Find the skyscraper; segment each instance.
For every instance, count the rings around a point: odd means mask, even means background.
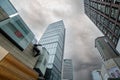
[[[84,4],[86,16],[87,15],[94,23],[101,31],[107,38],[108,41],[111,47],[116,50],[120,53],[120,0],[84,0]]]
[[[63,80],[73,80],[73,67],[72,60],[70,59],[64,59],[63,68]]]
[[[112,48],[110,47],[107,41],[105,36],[100,37],[96,38],[95,43],[95,47],[98,49],[103,60],[104,61],[108,60],[109,59],[118,57],[119,54]]]
[[[48,62],[47,69],[45,76],[46,80],[61,80],[62,68],[63,58],[64,50],[65,34],[65,29],[63,21],[62,20],[51,24],[50,24],[44,33],[42,37],[39,42],[42,46],[46,48],[49,53],[49,58]]]

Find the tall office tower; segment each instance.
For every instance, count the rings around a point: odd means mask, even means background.
[[[64,50],[65,34],[65,29],[63,21],[62,20],[51,24],[50,24],[44,33],[42,37],[39,42],[42,46],[46,48],[49,53],[49,58],[48,62],[47,69],[45,76],[46,80],[61,80],[62,68],[63,58]]]
[[[120,0],[84,0],[84,4],[86,16],[87,15],[94,23],[102,32],[107,38],[108,41],[111,47],[116,50],[120,53]]]
[[[73,67],[72,60],[70,59],[64,59],[63,68],[63,80],[73,80]]]

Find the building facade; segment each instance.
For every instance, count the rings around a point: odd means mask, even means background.
[[[0,0],[0,57],[0,68],[1,72],[0,75],[0,79],[5,80],[9,80],[7,79],[14,80],[31,80],[29,79],[37,80],[39,76],[37,72],[34,70],[33,69],[38,59],[38,57],[34,57],[33,48],[34,46],[32,42],[34,40],[35,36],[32,31],[31,31],[23,20],[19,15],[14,7],[9,0]]]
[[[119,62],[120,57],[119,59],[120,53],[120,0],[84,0],[85,13],[92,21],[105,36],[101,37],[98,37],[95,41],[95,45],[99,51],[102,58],[103,62],[101,69],[101,72],[100,72],[102,76],[103,80],[107,80],[109,78],[119,78],[120,69],[119,65],[120,61]]]
[[[72,60],[70,59],[64,59],[63,66],[63,80],[73,80],[73,67]]]
[[[50,24],[44,33],[42,37],[39,42],[42,46],[46,48],[49,53],[49,58],[48,62],[47,69],[45,76],[46,80],[61,80],[62,68],[63,59],[64,51],[65,34],[65,29],[63,21],[62,20],[51,24]]]
[[[19,60],[23,63],[30,67],[30,68],[34,68],[34,66],[37,60],[38,59],[33,56],[34,53],[33,52],[33,44],[32,42],[35,36],[33,33],[28,27],[23,20],[19,15],[14,7],[9,0],[0,0],[0,46],[4,48],[8,51]]]
[[[105,36],[100,37],[96,38],[95,42],[95,46],[98,50],[99,51],[101,56],[104,62],[105,61],[106,61],[112,58],[115,58],[119,56],[119,52],[118,54],[117,51],[116,51],[109,45],[108,41],[107,41]]]
[[[84,0],[84,4],[85,10],[86,15],[91,19],[98,28],[107,38],[110,45],[111,46],[120,53],[120,40],[119,42],[120,38],[120,1],[118,0]]]

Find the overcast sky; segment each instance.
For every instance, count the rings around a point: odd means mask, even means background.
[[[29,27],[34,33],[37,39],[39,40],[42,34],[50,23],[55,22],[61,20],[63,20],[65,25],[66,31],[66,38],[64,58],[70,58],[73,60],[74,68],[74,80],[92,80],[91,78],[90,71],[92,71],[92,70],[100,67],[101,61],[99,57],[99,53],[95,47],[93,46],[95,46],[94,42],[96,37],[102,36],[102,34],[97,28],[84,13],[84,7],[83,0],[10,0],[14,5],[18,12]]]

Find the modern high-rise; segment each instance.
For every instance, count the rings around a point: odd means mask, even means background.
[[[84,4],[85,10],[86,15],[90,18],[99,29],[106,37],[111,47],[116,50],[120,53],[120,0],[84,0]]]
[[[61,80],[73,80],[73,67],[72,60],[70,59],[64,59],[63,66],[63,79]]]
[[[64,51],[65,35],[65,29],[63,21],[61,20],[62,21],[55,22],[49,25],[48,27],[41,38],[39,42],[42,46],[46,48],[49,53],[49,58],[48,62],[47,69],[45,76],[45,79],[48,80],[61,80],[62,71],[62,67],[63,59]]]
[[[96,38],[95,42],[95,46],[98,50],[99,51],[101,56],[103,60],[104,61],[108,60],[112,58],[115,58],[119,56],[119,52],[118,54],[109,44],[108,41],[107,41],[105,36],[100,37]]]

